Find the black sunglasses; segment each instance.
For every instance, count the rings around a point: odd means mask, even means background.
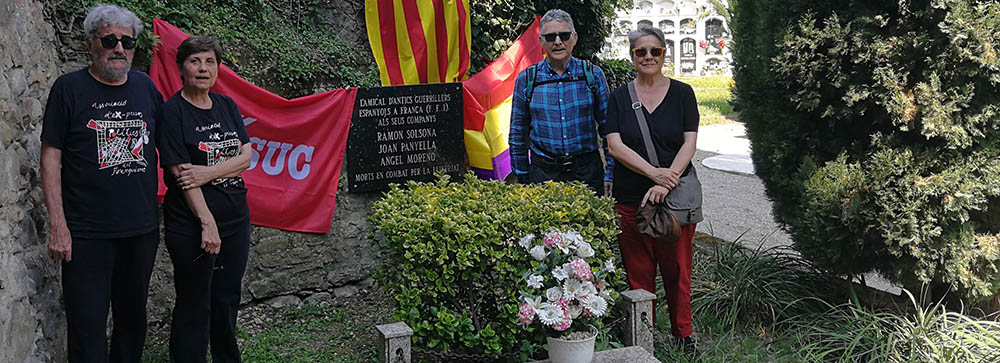
[[[573,32],[555,32],[553,33],[542,34],[541,36],[545,41],[550,43],[555,41],[557,36],[564,42],[569,40]]]
[[[191,261],[193,263],[211,270],[219,270],[223,269],[223,266],[215,266],[215,258],[208,258],[202,259],[203,256],[206,256],[206,252],[203,252]]]
[[[136,39],[130,36],[122,36],[121,38],[117,38],[113,35],[109,35],[111,34],[99,38],[101,43],[102,47],[106,49],[114,49],[119,42],[121,42],[122,48],[128,50],[136,48]]]
[[[665,48],[661,47],[655,47],[651,48],[633,48],[632,51],[633,56],[638,57],[646,57],[647,53],[654,57],[658,57],[663,55]]]

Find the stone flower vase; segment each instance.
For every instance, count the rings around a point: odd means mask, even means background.
[[[590,337],[576,340],[565,339],[561,338],[547,337],[549,361],[553,363],[588,363],[592,361],[596,336],[598,332],[595,326],[589,325],[589,331],[581,332]]]

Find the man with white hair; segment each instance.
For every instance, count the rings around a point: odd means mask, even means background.
[[[60,76],[50,91],[43,119],[41,161],[41,175],[44,198],[49,214],[49,255],[62,262],[62,282],[68,333],[68,357],[70,362],[140,362],[146,331],[146,306],[149,282],[159,237],[157,199],[157,156],[154,143],[156,128],[154,116],[163,98],[148,75],[130,69],[137,38],[144,26],[134,13],[116,6],[100,4],[93,7],[84,20],[86,43],[91,60],[89,67]],[[113,330],[109,353],[106,326],[109,305],[113,313]]]
[[[571,16],[563,10],[555,9],[545,12],[540,21],[540,43],[547,56],[544,60],[529,67],[518,75],[515,84],[511,117],[510,145],[512,168],[517,181],[535,183],[547,181],[581,181],[600,196],[610,195],[612,160],[605,145],[603,148],[607,163],[602,162],[599,149],[601,145],[599,128],[604,128],[608,95],[608,87],[602,70],[589,62],[572,57],[572,51],[578,39]]]

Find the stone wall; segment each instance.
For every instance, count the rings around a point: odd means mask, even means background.
[[[65,362],[65,318],[61,303],[60,266],[47,256],[47,217],[42,197],[38,170],[40,144],[41,118],[49,88],[58,76],[86,65],[86,60],[77,58],[84,53],[62,52],[62,60],[56,49],[83,49],[83,44],[62,44],[54,35],[53,27],[45,21],[42,4],[34,0],[0,0],[0,362]],[[250,259],[244,282],[243,303],[249,305],[264,302],[291,304],[338,295],[349,295],[374,285],[371,276],[378,264],[378,247],[366,238],[373,228],[362,219],[368,215],[378,194],[348,194],[340,192],[330,232],[324,235],[288,232],[267,228],[253,227]],[[174,296],[170,263],[166,249],[160,247],[150,289],[149,321],[167,321]],[[347,17],[357,11],[355,2],[345,2],[343,12],[331,11],[331,17]],[[362,21],[351,26],[356,31],[340,34],[346,37],[357,37],[358,32],[364,32]]]
[[[43,6],[36,1],[10,0],[0,2],[0,362],[36,362],[65,361],[65,347],[64,318],[60,302],[59,265],[48,258],[44,235],[45,217],[37,168],[40,150],[40,123],[49,88],[61,72],[52,27],[43,20]]]
[[[377,194],[351,194],[340,192],[337,198],[337,203],[330,232],[326,234],[317,234],[290,232],[269,228],[253,226],[251,236],[251,250],[243,286],[242,303],[248,305],[263,302],[273,302],[281,304],[297,303],[307,299],[319,299],[336,295],[343,296],[351,295],[374,285],[371,275],[375,272],[379,259],[377,246],[367,238],[373,227],[363,220],[370,213],[372,202],[378,198]],[[150,321],[167,321],[174,297],[172,278],[172,269],[167,251],[161,244],[150,288]]]

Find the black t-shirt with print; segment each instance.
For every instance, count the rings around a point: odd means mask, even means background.
[[[59,77],[51,89],[44,114],[41,141],[61,150],[61,190],[64,214],[72,237],[94,239],[129,237],[147,233],[158,228],[157,192],[157,157],[155,146],[156,123],[154,117],[156,110],[163,102],[163,98],[148,75],[137,71],[129,71],[126,83],[116,86],[107,85],[97,81],[85,68]]]
[[[684,142],[684,132],[697,132],[699,124],[699,113],[695,95],[692,86],[672,78],[668,91],[660,103],[651,113],[642,106],[642,111],[646,118],[653,143],[661,167],[669,167],[673,161]],[[641,156],[644,160],[649,161],[645,145],[632,104],[626,83],[611,93],[609,100],[606,129],[607,133],[619,133],[623,143]],[[654,184],[652,180],[627,168],[624,164],[619,162],[614,165],[614,181],[612,195],[617,202],[628,204],[639,204],[646,193]]]
[[[158,142],[161,164],[165,168],[164,181],[167,187],[164,203],[164,222],[167,230],[188,234],[196,234],[202,232],[199,221],[184,199],[183,191],[167,168],[172,165],[187,163],[206,166],[216,165],[239,155],[242,146],[250,141],[236,103],[231,98],[210,92],[212,108],[207,110],[196,107],[183,98],[179,91],[161,107],[157,119],[161,126]],[[217,224],[220,235],[224,236],[234,233],[240,225],[249,222],[249,211],[246,198],[246,189],[242,178],[238,176],[229,178],[219,178],[201,186],[205,201]]]

